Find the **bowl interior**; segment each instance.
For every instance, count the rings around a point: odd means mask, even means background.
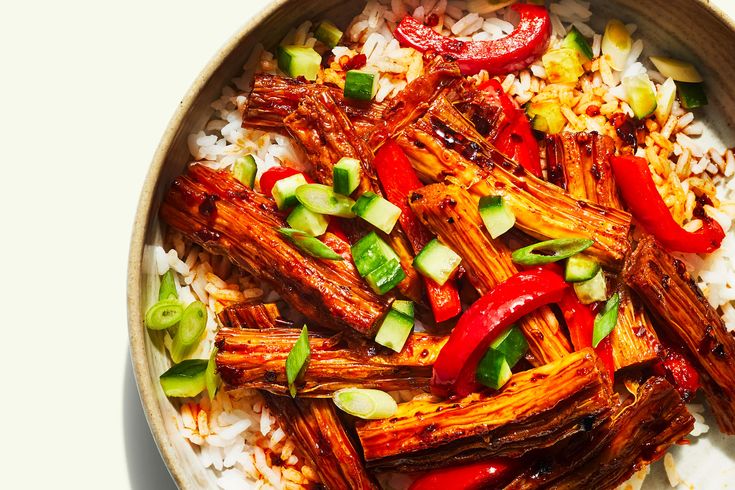
[[[196,80],[169,124],[154,158],[141,195],[132,238],[129,263],[128,308],[131,349],[135,373],[147,418],[165,461],[179,487],[185,489],[217,487],[212,474],[202,468],[188,442],[178,435],[174,409],[159,387],[158,376],[170,366],[159,337],[146,331],[142,322],[145,306],[154,302],[159,282],[151,248],[163,242],[157,211],[163,193],[175,176],[181,173],[191,158],[187,146],[187,135],[203,128],[212,113],[209,104],[219,97],[222,88],[239,75],[254,46],[260,42],[268,49],[274,47],[290,28],[306,20],[330,19],[343,26],[362,9],[365,1],[315,0],[276,0],[242,28],[217,54]],[[710,101],[705,118],[709,131],[707,138],[732,145],[735,110],[735,67],[730,61],[735,58],[735,32],[730,21],[704,1],[683,0],[621,1],[593,1],[593,26],[597,32],[603,32],[605,20],[611,17],[638,24],[645,40],[644,55],[665,53],[695,62],[705,75]]]

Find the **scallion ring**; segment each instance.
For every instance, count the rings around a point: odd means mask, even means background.
[[[387,393],[382,390],[354,388],[344,388],[333,393],[333,400],[336,406],[345,412],[354,416],[364,419],[382,419],[390,417],[397,411],[397,405],[394,399]]]
[[[145,323],[147,327],[152,330],[165,330],[179,323],[182,318],[184,309],[178,300],[165,300],[159,301],[149,308],[145,316]]]
[[[204,333],[208,316],[206,307],[201,301],[194,301],[188,305],[184,311],[176,333],[173,339],[171,350],[171,356],[173,361],[177,363],[181,362],[194,348],[198,343]]]

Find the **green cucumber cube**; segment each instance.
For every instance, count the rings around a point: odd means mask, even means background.
[[[365,192],[357,201],[351,210],[361,218],[387,234],[390,234],[397,221],[401,214],[401,209],[385,199],[371,192]]]
[[[357,70],[351,70],[346,73],[344,89],[344,96],[350,99],[362,101],[370,101],[377,91],[378,81],[378,74]]]
[[[413,265],[416,270],[423,275],[431,279],[439,285],[444,285],[460,264],[462,258],[448,247],[440,243],[437,239],[432,239],[420,252],[413,261]]]
[[[584,304],[590,304],[599,301],[605,301],[607,298],[607,286],[605,277],[601,268],[593,278],[586,281],[574,283],[573,286],[575,292],[579,300]]]
[[[581,254],[577,254],[570,257],[567,260],[565,271],[565,280],[568,282],[573,282],[575,283],[590,280],[600,271],[600,265],[596,260]]]
[[[414,325],[414,321],[412,316],[408,316],[392,308],[388,312],[383,321],[375,337],[375,342],[400,353]]]
[[[343,34],[344,33],[331,22],[326,19],[319,24],[314,32],[314,37],[321,42],[330,48],[334,48],[339,42]]]
[[[481,384],[497,390],[506,384],[512,375],[511,367],[502,353],[490,348],[481,360],[476,371],[476,379]]]
[[[375,269],[365,276],[365,280],[374,292],[381,295],[386,293],[392,289],[402,281],[406,276],[402,268],[398,259],[391,259]]]
[[[698,83],[676,82],[677,90],[682,106],[687,109],[695,109],[707,105],[708,101],[703,83]]]
[[[361,162],[355,158],[343,157],[335,165],[333,169],[333,188],[336,193],[348,196],[359,186],[361,173]]]
[[[516,326],[512,326],[496,338],[491,345],[491,348],[500,353],[504,356],[509,366],[513,367],[516,363],[522,359],[528,349],[528,344],[522,331]]]
[[[320,236],[325,233],[329,223],[328,217],[311,211],[303,205],[300,204],[294,208],[287,218],[287,221],[291,228],[303,231],[314,237]]]
[[[304,175],[299,173],[277,181],[272,190],[272,195],[276,202],[279,210],[283,210],[298,205],[298,200],[296,197],[296,189],[302,185],[308,184],[307,183]]]
[[[315,81],[321,65],[321,56],[313,48],[302,46],[296,46],[291,45],[287,46],[278,46],[277,51],[278,67],[289,76],[295,78],[301,76],[310,81]]]
[[[412,318],[414,317],[414,304],[412,301],[404,300],[396,300],[392,303],[391,308],[403,314]]]
[[[398,256],[388,244],[378,236],[376,232],[371,232],[350,247],[354,263],[360,275],[364,277],[383,264],[393,259],[399,260]]]
[[[493,239],[497,238],[511,229],[515,224],[515,215],[509,207],[503,200],[502,196],[485,196],[480,199],[479,206],[479,211],[486,228]]]
[[[189,359],[181,362],[173,366],[160,376],[159,380],[165,394],[169,397],[193,397],[198,395],[206,388],[205,374],[209,359]]]
[[[253,155],[249,154],[237,160],[232,167],[232,172],[234,177],[243,184],[252,189],[254,185],[255,178],[257,171],[257,165]]]

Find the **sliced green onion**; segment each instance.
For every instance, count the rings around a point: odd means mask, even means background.
[[[305,324],[299,337],[289,353],[285,365],[286,373],[289,390],[292,397],[295,397],[297,393],[295,383],[301,380],[307,370],[310,359],[310,347],[308,339],[308,330]]]
[[[218,374],[216,368],[216,356],[218,351],[217,347],[214,347],[211,353],[205,372],[205,384],[210,400],[216,396],[219,387],[221,383],[221,379]]]
[[[608,57],[610,66],[617,71],[622,71],[625,67],[629,55],[632,48],[632,39],[625,25],[620,20],[612,19],[607,24],[601,42],[601,52]]]
[[[169,269],[161,278],[161,283],[159,289],[159,301],[165,300],[178,299],[178,294],[177,292],[175,275],[173,270]]]
[[[394,415],[398,408],[396,402],[388,393],[378,390],[372,389],[350,388],[344,388],[333,393],[333,400],[336,406],[348,414],[364,419],[383,419],[388,418]]]
[[[252,189],[254,185],[255,178],[257,171],[257,165],[253,155],[250,154],[238,159],[233,165],[232,170],[233,175],[238,181]]]
[[[404,313],[406,310],[402,304],[397,305],[394,303],[383,320],[374,340],[377,343],[393,350],[396,352],[401,352],[409,335],[414,326],[413,307],[413,303],[409,301],[402,302],[410,304],[410,314]],[[396,307],[401,307],[404,311],[400,311]]]
[[[305,184],[296,189],[295,195],[299,202],[313,212],[326,215],[337,216],[347,218],[352,218],[356,215],[350,210],[356,202],[348,197],[336,193],[331,187],[320,184]]]
[[[540,242],[517,250],[512,253],[512,258],[513,262],[523,265],[538,265],[550,263],[565,259],[583,251],[594,244],[594,240],[579,238],[563,238]]]
[[[414,268],[420,273],[426,277],[430,278],[440,286],[444,285],[459,266],[462,260],[460,256],[450,248],[438,241],[438,239],[433,239],[423,248],[415,258],[413,262]]]
[[[342,157],[335,165],[333,169],[333,188],[336,193],[348,196],[359,186],[361,173],[362,170],[360,161],[356,159],[347,157]]]
[[[664,77],[671,78],[675,81],[691,83],[696,83],[703,82],[704,79],[695,66],[690,63],[675,59],[666,57],[651,56],[650,59],[656,68]]]
[[[146,327],[152,330],[165,330],[175,325],[181,321],[184,311],[183,307],[178,300],[163,300],[156,303],[147,310],[145,317],[145,321]]]
[[[165,394],[169,397],[193,397],[199,395],[205,388],[205,374],[209,360],[203,359],[190,359],[181,362],[173,366],[160,376],[159,380]]]
[[[314,37],[318,40],[323,43],[331,49],[337,45],[342,37],[343,33],[340,29],[335,26],[332,22],[326,20],[321,22],[320,22],[314,32]]]
[[[208,315],[206,307],[201,301],[194,301],[186,307],[173,340],[171,348],[171,357],[174,362],[179,363],[195,348],[202,336],[206,328],[206,324]]]
[[[606,303],[604,307],[597,315],[594,322],[593,336],[592,345],[596,348],[602,340],[610,334],[616,326],[618,318],[620,298],[618,293],[615,293]]]
[[[479,210],[481,218],[486,228],[493,239],[497,238],[513,228],[515,221],[515,216],[509,205],[505,202],[502,196],[496,195],[484,196],[479,200]]]
[[[345,259],[319,240],[302,231],[290,228],[281,228],[277,230],[299,249],[316,258],[332,260],[343,260]]]
[[[298,204],[289,215],[286,220],[292,229],[296,229],[304,232],[312,236],[320,236],[325,233],[329,223],[329,217],[313,212],[301,204]]]
[[[579,300],[584,304],[589,304],[607,299],[607,283],[602,269],[599,269],[597,273],[590,280],[573,283],[574,290]]]

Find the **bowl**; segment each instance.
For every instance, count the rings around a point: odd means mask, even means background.
[[[239,75],[254,46],[260,42],[268,49],[274,47],[290,28],[306,20],[327,18],[343,25],[363,9],[364,0],[275,0],[254,17],[222,47],[193,83],[165,131],[153,159],[141,193],[131,240],[128,269],[128,315],[130,346],[134,371],[147,420],[165,463],[178,487],[184,490],[217,487],[213,474],[202,467],[188,442],[179,435],[175,420],[175,410],[160,388],[157,377],[171,365],[159,341],[148,334],[143,324],[144,308],[155,299],[158,281],[152,247],[162,243],[162,234],[157,212],[163,193],[174,178],[183,171],[190,158],[186,136],[203,128],[211,113],[209,105],[231,79]],[[654,54],[656,46],[673,56],[697,61],[707,83],[710,100],[705,120],[717,139],[731,146],[735,140],[735,63],[735,25],[725,14],[705,0],[620,0],[616,1],[593,1],[592,28],[602,33],[604,19],[614,16],[626,22],[635,22],[645,34],[646,53]],[[697,462],[703,482],[710,482],[713,475],[729,471],[731,476],[735,471],[735,462],[728,460],[726,454],[735,454],[735,443],[717,435],[710,435]],[[666,484],[660,471],[647,482],[653,489]],[[705,449],[712,446],[715,450],[714,456],[704,458]]]

